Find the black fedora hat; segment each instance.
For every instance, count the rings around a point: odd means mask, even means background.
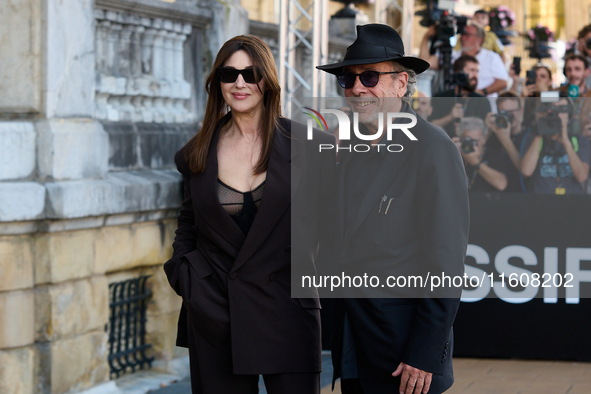
[[[429,63],[421,59],[414,57],[405,57],[403,43],[401,38],[397,31],[388,25],[380,24],[357,25],[357,38],[347,49],[344,59],[340,62],[316,67],[318,69],[336,75],[341,74],[344,67],[354,65],[370,64],[393,60],[405,67],[413,70],[418,74],[423,72],[429,68]]]

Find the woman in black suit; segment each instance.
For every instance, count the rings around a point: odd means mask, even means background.
[[[319,204],[333,200],[334,154],[318,154],[316,149],[308,149],[311,143],[334,143],[330,135],[314,131],[313,141],[307,141],[306,130],[280,115],[280,91],[275,64],[270,50],[263,41],[253,36],[238,36],[226,42],[220,50],[206,84],[209,96],[202,129],[176,154],[175,161],[183,176],[185,197],[179,217],[172,257],[164,266],[170,284],[183,299],[177,343],[190,349],[192,393],[257,393],[259,374],[263,375],[269,394],[299,394],[320,393],[319,378],[321,360],[319,299],[313,289],[303,298],[291,298],[292,260],[298,260],[298,269],[307,274],[315,274],[314,260],[318,246],[317,234],[327,232],[319,218],[327,213]],[[303,213],[292,219],[292,205]]]

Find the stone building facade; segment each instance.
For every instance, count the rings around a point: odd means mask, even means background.
[[[147,339],[156,367],[166,369],[170,361],[187,353],[174,346],[180,300],[169,287],[161,265],[169,258],[181,199],[181,178],[174,166],[174,153],[197,131],[205,105],[204,77],[210,72],[212,61],[222,43],[235,35],[249,32],[263,38],[278,56],[278,25],[249,19],[249,13],[236,1],[165,0],[4,0],[0,2],[0,209],[0,393],[13,394],[80,392],[109,381],[107,325],[109,321],[109,284],[142,275],[151,275],[148,284],[153,294],[147,308]],[[331,59],[339,59],[347,44],[337,39],[331,44]],[[306,50],[301,48],[299,57],[306,58]]]

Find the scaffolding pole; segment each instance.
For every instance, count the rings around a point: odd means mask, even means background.
[[[291,117],[292,103],[301,108],[303,105],[298,98],[309,97],[321,97],[325,94],[326,85],[324,73],[314,67],[326,63],[328,56],[328,0],[281,0],[279,35],[279,80],[282,90],[282,102],[283,114],[287,117]],[[311,64],[302,60],[306,55],[310,57]]]

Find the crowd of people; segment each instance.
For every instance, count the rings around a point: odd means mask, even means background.
[[[488,13],[480,9],[468,22],[451,54],[453,76],[452,89],[444,89],[442,84],[441,59],[439,52],[429,53],[429,43],[435,35],[435,28],[430,28],[423,38],[419,57],[427,61],[435,72],[430,93],[420,92],[413,105],[419,115],[445,130],[458,147],[465,164],[469,186],[472,191],[558,194],[590,194],[589,169],[591,165],[591,25],[585,26],[579,33],[577,46],[565,55],[563,72],[567,83],[557,87],[553,86],[551,69],[540,62],[529,71],[525,80],[521,79],[514,63],[507,69],[505,65],[506,54],[502,45],[493,32],[487,31]]]

